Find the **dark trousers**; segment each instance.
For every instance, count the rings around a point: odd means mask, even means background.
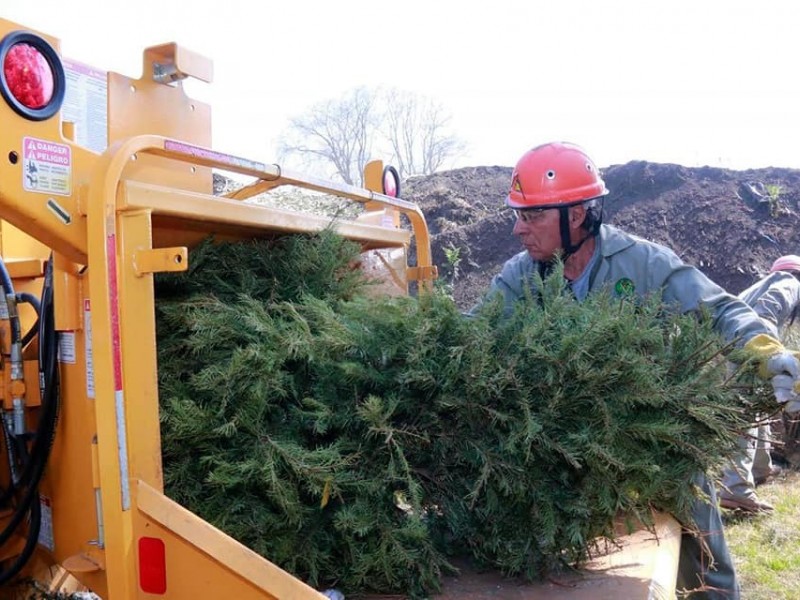
[[[709,498],[696,498],[692,507],[692,516],[698,532],[685,531],[682,535],[678,569],[677,590],[698,590],[687,597],[692,600],[740,600],[740,595],[735,570],[724,535],[722,521],[715,488],[704,474],[699,474],[694,481]]]

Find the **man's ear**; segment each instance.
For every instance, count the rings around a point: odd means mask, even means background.
[[[579,228],[582,224],[586,218],[587,212],[586,208],[583,204],[579,204],[569,208],[569,223],[572,228]]]

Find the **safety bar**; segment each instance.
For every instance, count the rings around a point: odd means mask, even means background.
[[[257,178],[257,182],[224,196],[229,199],[243,200],[284,185],[290,185],[306,189],[332,194],[364,204],[371,202],[396,209],[408,217],[414,234],[417,251],[417,271],[420,275],[420,286],[429,290],[437,274],[437,269],[432,263],[432,257],[429,232],[425,218],[419,207],[414,203],[343,183],[338,183],[288,171],[275,164],[266,164],[159,136],[136,136],[125,141],[114,154],[126,157],[142,152],[208,167],[214,167]],[[108,178],[115,181],[121,176],[121,172],[116,174],[109,172]],[[105,187],[113,184],[108,179]]]

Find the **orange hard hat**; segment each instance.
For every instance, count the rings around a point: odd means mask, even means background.
[[[775,260],[769,272],[784,271],[789,271],[800,272],[800,256],[794,255],[785,255]]]
[[[528,151],[521,157],[513,171],[510,190],[506,200],[507,206],[518,209],[535,208],[548,208],[571,205],[606,195],[608,191],[594,163],[579,146],[564,142],[555,142],[538,146]]]

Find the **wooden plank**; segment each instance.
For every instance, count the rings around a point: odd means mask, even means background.
[[[445,578],[442,593],[432,597],[438,600],[574,600],[668,600],[674,599],[681,531],[680,525],[670,515],[656,514],[654,534],[643,529],[619,538],[617,545],[610,547],[591,561],[579,572],[557,575],[547,581],[534,583],[508,578],[497,572],[478,573],[465,568],[459,576]]]

